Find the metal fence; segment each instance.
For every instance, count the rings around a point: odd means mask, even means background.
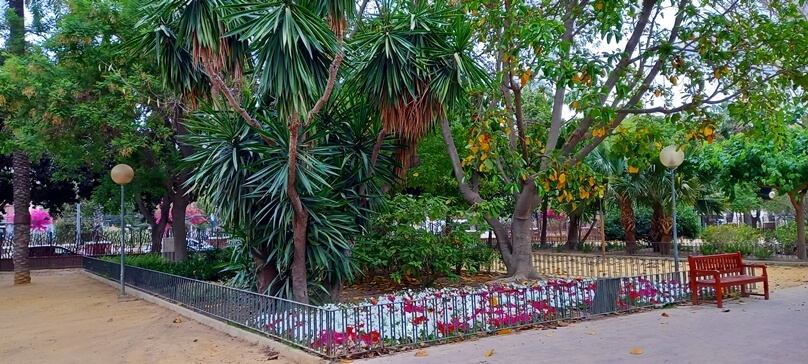
[[[328,327],[332,327],[335,312],[321,307],[302,304],[292,301],[160,272],[126,265],[125,280],[127,285],[201,313],[236,325],[243,328],[254,330],[291,345],[325,357],[334,357],[333,346],[328,341],[325,345],[313,346],[318,333],[326,332]],[[83,267],[86,271],[117,282],[120,275],[119,264],[109,262],[89,257],[83,257]],[[270,319],[277,316],[277,320]]]
[[[797,259],[796,252],[796,243],[782,243],[770,241],[755,243],[728,243],[724,244],[706,243],[699,239],[683,239],[678,240],[680,255],[707,255],[723,253],[733,253],[739,251],[746,257],[765,260],[792,260]],[[566,238],[562,237],[549,237],[543,245],[535,236],[532,242],[532,251],[537,252],[567,252]],[[583,254],[600,254],[604,248],[600,240],[589,240],[575,245],[575,252]],[[605,251],[609,254],[615,255],[624,254],[627,250],[625,241],[610,241],[605,241]],[[637,241],[636,255],[652,255],[659,256],[659,251],[654,249],[654,243],[646,241]]]
[[[383,352],[408,348],[432,342],[451,341],[458,338],[496,333],[522,327],[539,325],[650,306],[683,302],[690,297],[685,281],[688,272],[644,275],[631,277],[552,280],[526,285],[517,284],[386,295],[363,304],[314,306],[150,270],[126,266],[126,284],[196,311],[266,335],[309,352],[331,359],[342,358],[369,352]],[[117,282],[120,265],[84,256],[84,270]]]
[[[80,241],[76,242],[75,237],[65,238],[57,234],[49,233],[32,232],[29,247],[36,247],[53,246],[63,248],[74,254],[94,256],[120,254],[121,231],[106,231],[98,236],[84,235]],[[221,248],[229,244],[231,237],[206,230],[193,230],[186,234],[189,251],[196,251]],[[124,246],[127,254],[139,254],[151,252],[152,242],[151,232],[147,230],[126,230],[124,237]],[[13,234],[0,234],[0,258],[11,258],[13,250]]]
[[[541,252],[533,254],[533,265],[542,276],[564,278],[591,277],[607,278],[637,276],[644,276],[675,272],[675,264],[673,258],[655,257],[617,256],[605,256],[581,254],[562,254]],[[492,265],[492,271],[505,272],[508,271],[501,259],[495,259]],[[686,260],[680,260],[680,266],[686,267]]]

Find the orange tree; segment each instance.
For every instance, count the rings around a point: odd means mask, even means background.
[[[534,278],[539,276],[531,262],[530,228],[532,215],[547,189],[554,189],[562,200],[571,200],[575,193],[592,193],[579,175],[578,164],[631,115],[659,113],[708,137],[713,131],[710,105],[735,104],[730,110],[751,121],[756,113],[783,117],[796,85],[804,83],[805,52],[793,52],[806,46],[799,36],[808,24],[793,3],[773,4],[764,9],[757,1],[743,0],[728,6],[722,2],[673,1],[670,5],[651,0],[632,2],[595,0],[489,1],[472,0],[463,2],[477,38],[487,55],[480,59],[497,83],[474,96],[467,111],[438,119],[463,199],[477,207],[495,231],[509,277]],[[471,183],[479,176],[502,182],[515,198],[508,212],[491,208]],[[529,89],[545,92],[552,111],[547,120],[532,120],[525,115],[523,92]],[[465,151],[458,149],[452,136],[451,122],[463,123],[471,132]],[[508,234],[498,216],[513,215],[512,234]],[[533,130],[530,125],[545,125]]]

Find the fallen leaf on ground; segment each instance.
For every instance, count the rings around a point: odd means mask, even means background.
[[[630,352],[633,355],[640,355],[644,353],[642,349],[638,348],[632,348]]]
[[[562,321],[560,321],[556,324],[560,327],[566,327],[570,325],[569,323]]]
[[[590,331],[586,334],[591,335],[596,335],[597,333],[597,332],[593,330],[594,331]]]
[[[497,335],[503,335],[512,333],[512,330],[510,329],[502,329],[504,330],[499,330],[497,333]]]
[[[421,351],[417,351],[414,356],[417,357],[423,357],[428,356],[428,352],[427,352],[423,350],[419,350]]]
[[[552,333],[549,333],[545,335],[548,337],[554,336],[552,334]]]
[[[178,317],[172,321],[174,322],[172,323],[181,323],[182,321],[183,320],[179,317]]]
[[[339,362],[340,364],[344,364],[351,363],[354,361],[349,359],[344,359]]]
[[[746,304],[746,302],[744,301],[738,301],[738,304]]]
[[[494,349],[492,349],[488,351],[485,353],[486,358],[487,357],[489,357],[493,355],[494,351]]]
[[[727,313],[725,312],[730,312],[730,309],[725,309],[721,312]]]
[[[669,317],[669,314],[664,312],[660,315],[663,317]]]

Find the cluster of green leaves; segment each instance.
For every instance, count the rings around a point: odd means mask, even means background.
[[[460,213],[450,200],[444,197],[421,196],[417,199],[401,193],[392,199],[389,212],[377,216],[372,232],[361,237],[354,247],[353,258],[366,274],[389,274],[394,281],[399,282],[403,280],[420,282],[424,286],[428,286],[441,277],[447,277],[451,280],[457,280],[461,270],[465,269],[472,273],[478,272],[481,267],[490,265],[493,258],[493,249],[482,243],[477,232],[465,232],[469,224],[454,222]]]
[[[228,247],[223,249],[209,250],[190,255],[188,261],[176,262],[170,262],[165,259],[159,254],[127,255],[124,264],[204,281],[224,282],[229,280],[234,277],[234,273],[226,269],[230,261],[233,248]],[[115,256],[105,256],[100,259],[116,263],[120,262],[120,258]]]
[[[702,235],[702,231],[700,217],[693,207],[680,207],[677,211],[677,232],[679,237],[695,239]],[[620,219],[620,212],[615,208],[607,209],[604,229],[607,240],[625,240],[625,234]],[[638,240],[651,241],[651,234],[650,227],[652,215],[652,210],[648,208],[640,208],[635,211],[636,225],[635,235]]]
[[[701,247],[702,254],[728,253],[740,251],[744,256],[751,255],[760,244],[760,238],[763,236],[759,230],[747,225],[728,225],[710,226],[705,229],[702,234],[703,245]]]
[[[277,266],[280,274],[273,285],[280,290],[278,294],[291,296],[290,268],[293,260],[292,227],[293,211],[286,194],[288,173],[287,162],[289,131],[273,114],[254,110],[264,128],[258,131],[236,115],[206,107],[187,124],[193,134],[183,140],[198,151],[186,160],[197,169],[189,181],[192,189],[205,195],[209,203],[218,206],[220,217],[230,231],[242,239],[248,248]],[[380,125],[366,108],[338,103],[323,114],[321,123],[309,125],[302,134],[299,146],[317,145],[309,148],[299,147],[297,155],[302,165],[297,170],[298,188],[304,208],[309,212],[307,235],[307,257],[310,288],[316,290],[354,279],[356,267],[349,257],[353,237],[364,230],[373,211],[384,207],[379,201],[381,184],[393,182],[389,143],[384,144],[376,165],[380,173],[373,174],[370,159]],[[273,141],[272,145],[265,143],[261,136]]]
[[[790,255],[794,254],[797,244],[797,225],[795,221],[790,221],[783,225],[777,226],[773,229],[764,231],[764,238],[769,245],[774,247],[778,254]]]

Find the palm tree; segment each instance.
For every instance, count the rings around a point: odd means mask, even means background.
[[[31,190],[31,165],[29,157],[23,150],[18,149],[13,152],[13,161],[14,233],[13,244],[14,250],[12,255],[14,266],[14,284],[25,284],[31,282],[30,269],[28,263],[28,247],[30,240],[30,215],[29,210]],[[23,0],[9,0],[9,8],[13,11],[6,18],[10,32],[8,42],[8,49],[11,54],[19,56],[25,56],[25,9]]]
[[[640,201],[652,209],[651,236],[654,246],[654,250],[664,255],[670,255],[673,229],[671,184],[668,173],[670,173],[665,167],[658,163],[651,166],[641,174],[645,185]],[[675,174],[674,184],[676,191],[677,204],[696,205],[697,201],[704,201],[708,200],[713,191],[703,184],[698,176],[683,168]]]
[[[627,254],[636,254],[637,250],[636,233],[636,220],[634,210],[634,204],[645,189],[644,180],[628,172],[628,165],[625,157],[616,155],[612,152],[609,144],[604,143],[593,151],[587,159],[592,169],[604,177],[608,190],[607,195],[609,199],[618,203],[620,214],[620,220],[624,231]]]

